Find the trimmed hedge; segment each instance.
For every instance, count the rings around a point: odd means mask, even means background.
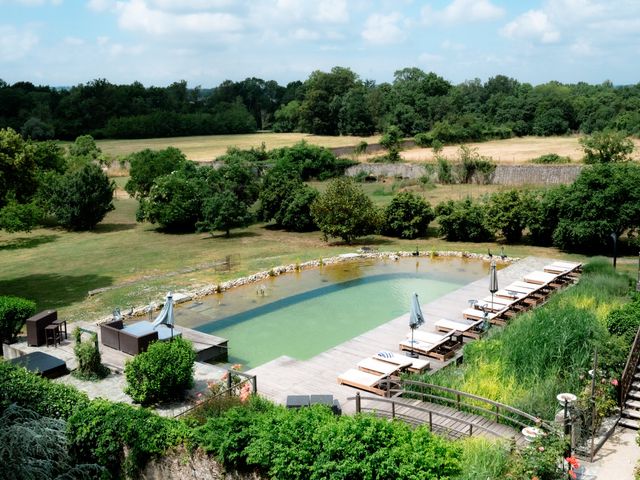
[[[78,409],[86,407],[89,403],[87,395],[70,386],[51,382],[32,373],[23,368],[14,366],[4,361],[0,361],[0,410],[1,412],[13,403],[36,412],[44,416],[66,420]]]
[[[9,343],[13,343],[17,340],[17,336],[24,325],[27,319],[35,314],[36,308],[35,302],[20,297],[10,296],[0,296],[0,344],[5,342]]]
[[[124,391],[136,402],[146,405],[164,401],[182,398],[186,390],[193,386],[193,372],[196,355],[190,342],[180,337],[176,337],[172,340],[167,342],[155,342],[150,345],[147,351],[137,355],[125,365],[125,374],[128,384]]]

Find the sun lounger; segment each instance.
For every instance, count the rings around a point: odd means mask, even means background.
[[[560,274],[565,274],[574,272],[578,272],[582,268],[582,263],[574,262],[557,261],[544,267],[543,270],[546,272]]]
[[[478,320],[487,320],[493,324],[504,325],[506,322],[505,315],[506,309],[499,311],[495,312],[491,312],[487,311],[486,313],[479,309],[475,308],[467,308],[462,311],[463,318],[467,320],[477,321]]]
[[[507,288],[498,290],[495,294],[495,297],[499,298],[503,298],[513,300],[521,300],[525,298],[529,292],[526,292],[522,290],[514,289]]]
[[[409,339],[413,338],[422,342],[427,343],[437,344],[443,342],[451,336],[450,334],[444,335],[438,333],[430,332],[425,331],[417,329],[407,334],[407,338]]]
[[[376,375],[383,375],[388,376],[393,375],[397,375],[402,367],[407,366],[411,362],[406,362],[406,365],[402,366],[395,365],[387,362],[370,357],[368,357],[358,362],[357,366],[360,370]]]
[[[339,376],[338,377],[338,384],[347,385],[358,389],[365,390],[378,395],[385,396],[386,392],[382,389],[380,383],[387,377],[384,375],[376,375],[356,369],[350,369]]]
[[[430,363],[428,360],[406,357],[408,356],[399,355],[393,352],[385,351],[379,351],[373,358],[398,366],[400,369],[405,368],[410,372],[415,373],[422,373],[430,369]],[[408,366],[404,366],[408,363]]]
[[[435,324],[436,330],[444,332],[459,332],[464,336],[469,338],[478,339],[484,333],[483,326],[484,320],[478,320],[471,322],[466,322],[444,319],[440,319]]]
[[[431,333],[418,331],[414,333],[414,339],[408,338],[400,342],[399,347],[401,351],[409,351],[435,358],[441,361],[445,361],[453,357],[456,351],[462,347],[463,343],[461,334],[452,333],[447,335],[442,335]]]

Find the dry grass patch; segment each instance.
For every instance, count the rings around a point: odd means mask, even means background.
[[[242,149],[259,148],[263,142],[268,150],[293,145],[299,141],[304,140],[311,144],[327,147],[355,146],[362,141],[369,143],[377,143],[380,136],[365,137],[339,136],[319,136],[301,133],[257,133],[255,134],[201,136],[124,140],[102,140],[96,142],[105,154],[115,157],[127,155],[148,148],[154,150],[159,150],[172,146],[180,149],[190,160],[202,162],[210,161],[226,152],[229,147],[236,147]]]

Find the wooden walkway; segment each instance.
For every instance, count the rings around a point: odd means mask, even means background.
[[[355,410],[354,402],[346,399],[354,396],[357,390],[337,383],[337,376],[354,366],[363,358],[374,355],[380,350],[399,351],[399,343],[409,332],[407,313],[380,326],[305,361],[283,356],[253,369],[247,372],[257,376],[258,392],[276,402],[284,404],[288,395],[299,394],[332,394],[340,403],[344,412],[352,414]],[[468,307],[468,300],[485,298],[489,294],[488,263],[487,264],[487,276],[439,298],[432,302],[422,305],[425,323],[419,330],[434,332],[434,323],[441,318],[462,319],[461,311]],[[513,281],[520,280],[526,273],[541,269],[554,260],[546,258],[528,257],[497,272],[499,285],[505,286]],[[462,354],[461,350],[454,358],[445,363],[435,360],[431,360],[432,371],[436,371],[453,362]]]

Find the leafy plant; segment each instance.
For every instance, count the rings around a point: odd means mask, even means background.
[[[147,196],[156,178],[169,174],[174,171],[179,169],[187,160],[185,155],[178,149],[174,147],[169,147],[163,150],[155,151],[147,149],[131,154],[128,158],[130,165],[129,172],[130,178],[125,186],[125,190],[132,196],[139,198]]]
[[[13,343],[17,340],[17,336],[20,332],[27,319],[35,314],[36,308],[35,302],[20,297],[10,296],[0,296],[0,344],[5,343]]]
[[[189,429],[183,422],[161,417],[153,412],[121,403],[115,403],[100,399],[97,399],[76,412],[68,419],[67,434],[70,449],[76,462],[96,463],[106,468],[114,478],[119,478],[122,472],[129,478],[135,478],[139,470],[154,456],[162,454],[170,447],[180,444],[190,437]]]
[[[500,231],[508,243],[514,243],[520,240],[528,220],[529,204],[528,196],[519,190],[513,189],[499,192],[490,196],[487,205],[487,225],[494,231]]]
[[[124,372],[127,380],[125,391],[136,402],[145,405],[182,398],[186,390],[192,387],[194,363],[196,355],[190,342],[180,337],[176,337],[169,341],[152,343],[146,352],[142,352],[126,363]]]
[[[487,226],[487,219],[486,210],[480,203],[475,203],[469,198],[457,202],[450,200],[437,205],[435,209],[435,213],[438,219],[440,235],[444,235],[448,241],[458,241],[481,242],[493,239],[493,235]]]
[[[570,163],[571,159],[567,156],[561,156],[557,154],[553,153],[549,153],[532,159],[530,161],[531,163],[542,164],[563,164]]]
[[[315,222],[326,238],[330,236],[340,238],[348,244],[352,243],[355,238],[365,235],[375,233],[378,229],[380,220],[377,209],[362,189],[349,178],[343,177],[331,181],[325,192],[319,196],[311,206],[311,213]]]
[[[634,151],[634,144],[627,136],[626,132],[612,130],[607,130],[595,132],[592,135],[580,138],[579,142],[582,146],[584,151],[584,162],[588,164],[624,162],[630,159],[629,155]]]
[[[36,412],[44,416],[66,420],[74,411],[87,405],[89,401],[87,395],[70,386],[58,383],[54,383],[24,369],[16,367],[3,360],[0,364],[0,405],[0,412],[13,403]]]
[[[429,223],[436,217],[430,205],[422,198],[410,192],[404,192],[395,196],[386,208],[384,212],[384,217],[385,221],[383,230],[387,235],[410,239],[426,235],[427,230]]]
[[[74,352],[78,366],[74,373],[77,378],[88,380],[97,380],[106,377],[109,373],[109,369],[102,364],[101,360],[101,356],[98,345],[98,338],[96,333],[92,333],[90,341],[82,341],[82,330],[77,326],[73,333],[75,340]]]

